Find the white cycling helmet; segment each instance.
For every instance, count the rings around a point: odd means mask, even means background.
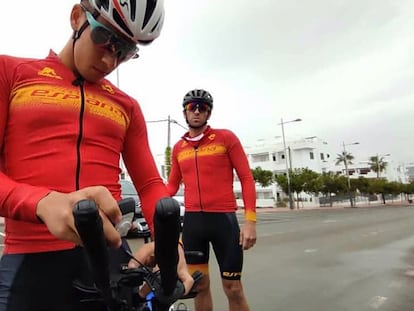
[[[136,43],[147,44],[151,42],[159,36],[163,25],[164,17],[164,0],[89,0],[90,3],[96,11],[122,33]]]

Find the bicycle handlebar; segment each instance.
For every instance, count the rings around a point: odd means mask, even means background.
[[[154,272],[148,267],[141,265],[141,267],[132,269],[124,267],[119,267],[119,271],[115,279],[111,278],[109,263],[110,259],[103,231],[102,220],[96,202],[89,200],[82,200],[77,203],[73,211],[75,226],[83,243],[84,248],[87,255],[95,284],[108,311],[117,311],[122,310],[129,311],[137,310],[136,305],[145,302],[138,298],[137,289],[145,280],[151,288],[155,296],[152,302],[154,311],[167,311],[172,304],[184,294],[184,285],[178,280],[177,271],[178,257],[179,219],[179,205],[173,198],[163,198],[157,204],[154,216],[155,240],[155,257],[160,269],[159,273]],[[74,286],[86,295],[94,296],[93,300],[97,300],[94,289],[83,287],[81,283]],[[134,259],[130,251],[122,248],[129,258]],[[122,209],[123,204],[120,202],[121,212],[126,213]]]
[[[180,210],[178,202],[171,198],[163,198],[157,202],[154,218],[155,246],[155,258],[160,270],[162,291],[159,292],[155,292],[155,296],[161,305],[170,305],[175,301],[171,301],[171,297],[179,297],[185,292],[181,282],[178,281],[177,268],[179,258],[178,251],[178,244],[180,232]]]
[[[93,279],[103,298],[109,311],[115,310],[110,287],[109,266],[108,252],[107,251],[105,237],[104,237],[102,220],[99,214],[98,208],[95,202],[90,200],[80,200],[75,206],[73,212],[75,225],[83,244],[92,271]]]

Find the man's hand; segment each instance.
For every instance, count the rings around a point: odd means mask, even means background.
[[[192,287],[194,283],[194,281],[188,270],[187,264],[185,259],[184,252],[181,245],[178,245],[179,261],[177,267],[177,273],[178,277],[183,284],[185,289],[184,295],[188,294]],[[140,262],[147,266],[153,267],[155,262],[155,258],[154,253],[155,249],[155,245],[154,241],[143,245],[135,252],[134,257]],[[136,268],[139,264],[135,260],[131,260],[128,265],[129,268]]]
[[[246,220],[240,231],[240,245],[242,246],[243,250],[247,250],[254,246],[256,242],[257,237],[256,234],[256,222]]]
[[[60,239],[71,241],[77,244],[82,244],[74,224],[73,209],[77,202],[84,199],[92,200],[97,203],[102,220],[105,237],[109,246],[118,247],[121,245],[121,238],[119,234],[116,230],[113,224],[118,223],[122,217],[120,210],[116,201],[106,187],[98,186],[94,186],[81,189],[81,190],[66,194],[53,191],[38,202],[36,214],[45,224],[53,235]]]

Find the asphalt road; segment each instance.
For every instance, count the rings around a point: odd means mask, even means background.
[[[262,212],[258,214],[258,244],[252,249],[245,252],[245,268],[243,272],[243,283],[251,311],[317,311],[364,311],[368,310],[405,311],[414,310],[414,207],[394,207],[381,207],[290,211],[282,212]],[[214,311],[228,311],[226,299],[223,294],[214,256],[212,256],[211,271]],[[133,250],[143,242],[139,240],[129,240]],[[192,300],[185,301],[193,310]]]
[[[345,209],[278,212],[260,213],[258,224],[258,245],[245,253],[245,269],[243,273],[244,288],[252,311],[306,311],[361,311],[370,310],[403,311],[414,310],[414,207],[382,207],[380,208],[349,208]],[[211,267],[213,283],[214,311],[228,311],[226,300],[222,292],[214,260]]]

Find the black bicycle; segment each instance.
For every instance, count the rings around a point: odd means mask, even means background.
[[[73,211],[76,228],[81,238],[88,259],[94,285],[87,285],[79,281],[74,282],[74,287],[85,310],[110,311],[169,311],[174,303],[179,299],[195,298],[196,291],[192,290],[184,297],[184,287],[177,275],[178,253],[177,247],[180,233],[179,206],[173,198],[164,198],[157,203],[154,216],[155,246],[155,260],[160,270],[156,271],[139,262],[133,255],[125,238],[120,249],[112,249],[107,247],[104,236],[102,222],[95,202],[90,200],[83,200],[77,203]],[[130,215],[131,209],[135,209],[135,201],[126,199],[118,202],[123,215]],[[150,289],[150,293],[143,298],[138,294],[139,290],[145,283]],[[141,265],[137,268],[128,268],[128,263],[131,259],[135,260]],[[203,277],[199,271],[192,275],[196,284]]]

